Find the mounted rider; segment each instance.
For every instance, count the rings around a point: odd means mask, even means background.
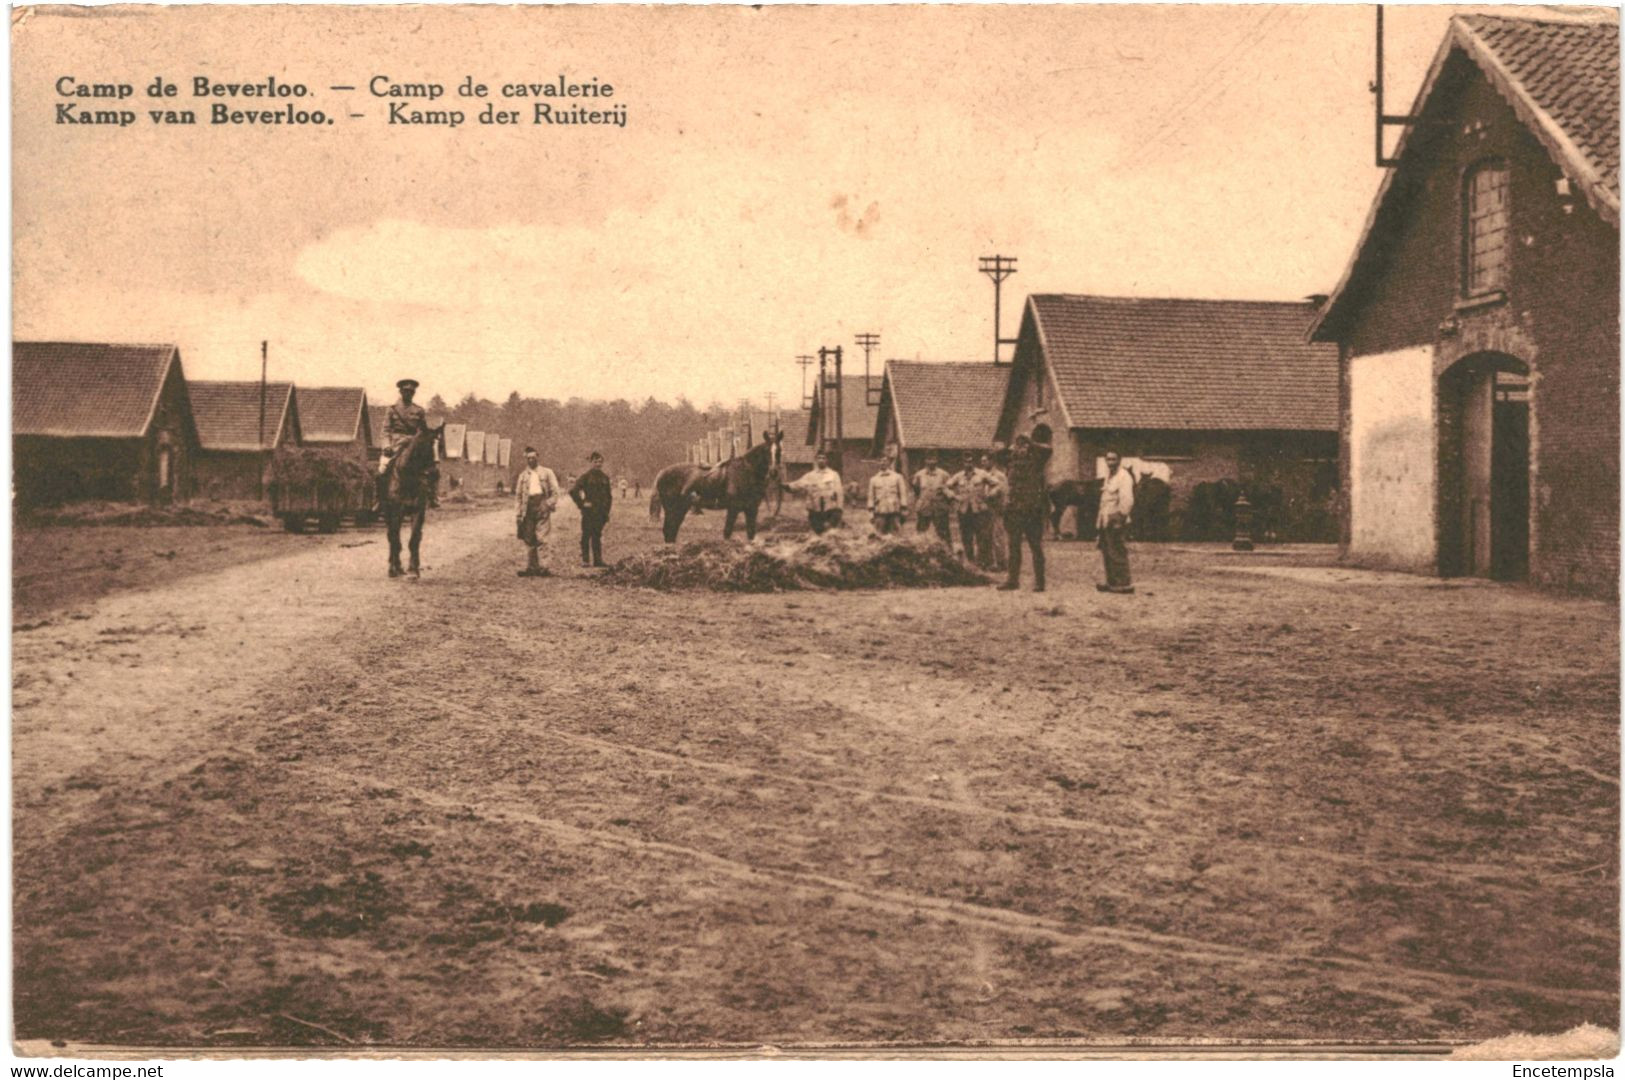
[[[404,378],[396,383],[400,395],[399,400],[390,406],[385,418],[384,431],[385,445],[380,456],[379,475],[384,475],[395,456],[417,435],[428,430],[427,412],[413,401],[419,383],[416,379]],[[430,498],[430,506],[438,507],[439,468],[436,462],[425,472],[424,479]]]

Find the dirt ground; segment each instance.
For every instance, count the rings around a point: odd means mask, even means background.
[[[1340,568],[1324,548],[1236,557],[1223,549],[1134,547],[1138,596],[1097,595],[1098,555],[1084,543],[1052,545],[1048,594],[971,589],[765,595],[666,594],[600,585],[575,565],[571,518],[559,521],[552,580],[522,580],[511,516],[498,511],[432,518],[421,583],[386,580],[381,537],[265,537],[273,550],[244,566],[236,549],[185,577],[141,576],[102,594],[42,595],[14,623],[15,1020],[20,1040],[203,1046],[805,1045],[1195,1037],[1456,1041],[1618,1022],[1618,612],[1614,605]],[[627,507],[608,531],[609,559],[659,543],[640,509]],[[26,578],[43,549],[22,542],[16,572]],[[685,526],[685,536],[721,530],[709,514]]]

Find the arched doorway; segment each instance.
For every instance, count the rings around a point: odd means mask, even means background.
[[[1529,554],[1529,367],[1514,357],[1500,353],[1476,353],[1452,365],[1440,378],[1440,571],[1447,576],[1483,576],[1507,581],[1527,578]]]

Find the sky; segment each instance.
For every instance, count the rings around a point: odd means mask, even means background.
[[[879,333],[875,359],[992,360],[992,284],[976,272],[979,255],[1016,255],[1018,273],[1005,283],[1003,335],[1013,336],[1028,292],[1289,299],[1332,290],[1349,258],[1381,175],[1372,159],[1372,6],[1119,6],[1055,7],[202,8],[32,11],[13,25],[14,337],[25,339],[177,342],[190,378],[257,379],[265,339],[271,377],[311,385],[361,385],[381,401],[403,375],[421,380],[421,394],[614,398],[796,404],[802,379],[795,356],[842,344],[849,372],[863,370],[855,333]],[[298,108],[330,111],[334,125],[281,128],[152,125],[146,88],[160,74],[180,87],[163,107],[209,109],[191,81],[306,83]],[[473,119],[485,102],[456,95],[465,76],[488,85],[497,108],[531,109],[498,96],[502,84],[558,80],[611,83],[626,126],[487,126]],[[1453,11],[1494,9],[1391,6],[1385,21],[1390,112],[1410,104]],[[138,123],[124,128],[57,124],[60,79],[132,84]],[[393,83],[441,82],[448,96],[407,107],[467,110],[463,127],[390,125],[374,77]]]

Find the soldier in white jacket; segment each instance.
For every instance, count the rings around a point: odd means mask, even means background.
[[[876,533],[888,535],[897,532],[908,509],[908,484],[895,469],[892,461],[888,456],[880,470],[871,478],[868,494],[868,505]]]
[[[827,455],[819,451],[815,457],[815,467],[811,472],[788,485],[790,489],[802,492],[806,497],[810,528],[816,534],[821,534],[831,528],[839,527],[842,522],[843,490],[840,474],[829,468]]]

